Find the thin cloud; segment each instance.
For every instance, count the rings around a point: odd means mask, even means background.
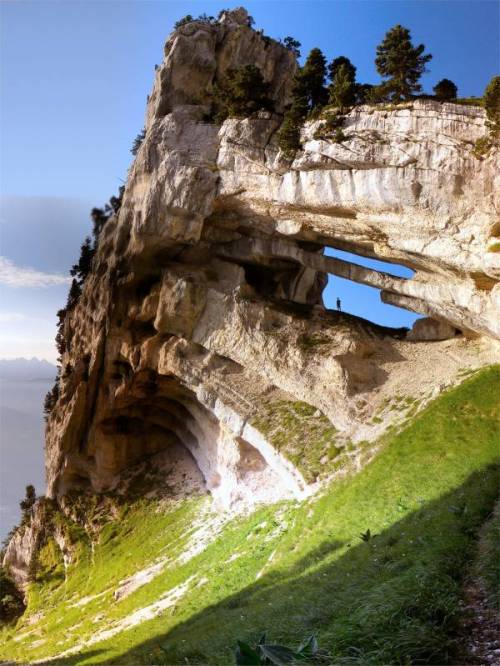
[[[6,323],[18,321],[26,319],[26,315],[16,312],[0,312],[0,323]]]
[[[53,286],[71,283],[71,278],[59,274],[47,273],[28,267],[21,267],[5,257],[0,256],[0,283],[12,287],[29,287],[36,288]]]

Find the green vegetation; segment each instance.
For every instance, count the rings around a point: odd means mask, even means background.
[[[300,139],[300,129],[306,118],[315,117],[328,102],[342,109],[357,102],[362,103],[370,86],[366,84],[362,85],[355,82],[356,69],[349,59],[344,56],[337,57],[327,66],[326,60],[320,49],[314,48],[310,53],[303,68],[299,70],[295,78],[292,94],[292,103],[285,113],[283,123],[278,134],[278,144],[286,157],[292,158],[301,146]],[[347,138],[339,129],[344,119],[336,109],[335,114],[330,114],[329,118],[320,131],[325,130],[321,137],[325,137],[330,133],[330,138],[337,142],[343,141]],[[324,85],[328,74],[331,81],[329,88]],[[336,114],[337,118],[335,126],[328,125]]]
[[[477,560],[475,564],[475,572],[476,577],[482,580],[486,593],[489,605],[495,609],[500,610],[500,557],[499,553],[500,543],[500,499],[496,505],[491,517],[482,528],[479,543],[479,551]]]
[[[233,664],[237,639],[252,646],[266,630],[277,644],[295,646],[300,638],[313,633],[334,664],[458,664],[454,640],[463,578],[477,547],[479,531],[491,514],[498,495],[498,466],[500,367],[485,368],[436,400],[399,434],[386,438],[378,456],[357,475],[334,481],[323,493],[303,503],[281,503],[229,521],[205,549],[193,552],[191,559],[181,556],[189,544],[200,543],[199,529],[209,526],[208,497],[171,504],[145,500],[123,505],[91,540],[81,537],[75,561],[67,568],[65,582],[50,588],[38,579],[30,588],[27,614],[14,627],[2,630],[0,657],[24,663],[58,654],[177,591],[161,613],[129,629],[80,648],[80,653],[51,661],[54,665],[85,664]],[[121,580],[161,559],[165,557],[166,567],[153,579],[119,601],[112,597]],[[293,403],[281,412],[294,428],[297,420],[314,418],[309,407]],[[488,562],[494,562],[494,535],[488,526],[483,534],[492,548],[483,550]]]
[[[499,136],[500,132],[500,76],[494,76],[491,80],[485,90],[483,97],[483,102],[489,124],[490,134],[495,138]]]
[[[58,374],[55,383],[45,396],[43,408],[45,420],[47,421],[53,409],[59,398],[59,372]]]
[[[273,446],[291,461],[301,472],[307,482],[311,482],[331,471],[336,465],[341,448],[336,441],[336,430],[328,419],[314,407],[304,402],[279,401],[267,404],[264,412],[253,418],[251,424],[263,433]]]
[[[500,75],[492,78],[485,90],[482,100],[483,105],[486,111],[488,132],[486,135],[476,140],[472,150],[473,155],[478,159],[483,159],[498,140],[500,136]],[[497,251],[490,249],[488,251]]]
[[[272,102],[269,97],[269,85],[264,80],[260,69],[254,65],[247,65],[229,70],[225,78],[214,90],[214,99],[216,111],[216,122],[222,122],[229,117],[247,117],[258,110],[272,110]]]
[[[328,75],[331,81],[333,82],[340,68],[343,67],[347,70],[348,77],[351,81],[355,82],[356,78],[356,73],[357,69],[350,60],[350,59],[344,56],[339,56],[331,61],[328,66]]]
[[[322,123],[315,132],[313,136],[314,139],[328,139],[336,142],[340,142],[346,138],[343,132],[342,127],[344,123],[345,117],[335,109],[332,111],[326,108],[323,114]]]
[[[299,85],[296,80],[293,96],[294,95],[292,103],[289,109],[285,113],[283,122],[278,133],[278,144],[282,151],[285,157],[291,159],[301,147],[300,136],[300,130],[308,112],[307,100],[301,93]]]
[[[209,24],[213,25],[217,22],[216,18],[212,16],[208,16],[205,12],[195,17],[189,14],[185,16],[179,20],[174,24],[174,29],[177,29],[187,24],[195,21]]]
[[[420,92],[422,87],[418,82],[422,74],[426,71],[425,66],[433,57],[429,54],[424,54],[425,46],[421,44],[415,47],[412,43],[409,29],[397,24],[387,32],[381,44],[377,47],[375,63],[379,74],[388,80],[381,84],[385,96],[391,101],[400,101],[409,99],[416,93]]]
[[[391,398],[386,398],[379,406],[375,412],[371,420],[371,424],[381,424],[384,420],[383,416],[394,411],[400,412],[402,417],[406,421],[414,417],[419,410],[421,403],[421,399],[409,396],[396,395]],[[402,423],[401,419],[398,423]]]
[[[325,664],[329,663],[328,655],[320,653],[315,637],[311,635],[299,646],[295,650],[285,646],[267,643],[266,633],[263,635],[255,646],[251,646],[241,641],[237,641],[237,647],[235,653],[236,666],[254,666],[267,665],[278,666],[295,665],[301,662],[320,664]]]
[[[300,58],[301,54],[300,49],[301,43],[297,40],[290,36],[288,36],[283,39],[284,46],[294,54],[296,58]]]
[[[487,155],[493,144],[491,139],[489,135],[486,135],[476,140],[473,146],[472,150],[472,154],[478,159],[483,159]]]
[[[278,134],[278,144],[286,157],[291,158],[300,147],[300,129],[308,114],[319,109],[327,102],[328,94],[325,85],[327,70],[326,60],[320,49],[314,48],[310,52],[303,67],[296,73],[292,95],[292,102],[285,114],[283,123]]]
[[[327,63],[324,55],[319,48],[313,48],[310,52],[303,67],[300,71],[298,77],[298,81],[301,88],[301,96],[305,97],[309,111],[311,111],[327,103],[327,92],[325,87],[325,83],[327,71]]]
[[[199,22],[204,23],[209,25],[213,25],[217,24],[219,20],[225,12],[230,11],[227,9],[223,9],[218,12],[217,17],[207,15],[206,13],[201,14],[195,17],[189,14],[184,16],[176,22],[175,21],[174,28],[175,30],[187,24],[194,22]],[[252,16],[248,16],[247,21],[247,26],[252,27],[255,22]]]
[[[23,612],[25,608],[22,595],[16,587],[14,583],[0,563],[0,624],[9,624],[18,618]]]
[[[32,509],[36,501],[36,491],[33,485],[30,484],[26,486],[25,493],[25,498],[20,502],[21,516],[21,524],[26,523],[29,519]]]
[[[483,106],[483,98],[481,97],[470,97],[466,98],[458,98],[453,100],[453,103],[468,106]]]
[[[442,101],[446,101],[455,100],[457,96],[458,89],[456,85],[451,80],[444,78],[437,83],[433,88],[434,93],[437,100]]]
[[[70,271],[70,275],[77,278],[77,284],[81,287],[92,268],[92,262],[95,252],[95,247],[92,246],[91,238],[88,235],[85,239],[81,247],[80,255],[78,263],[74,264]]]
[[[342,58],[338,58],[332,62],[330,69],[332,82],[329,88],[329,103],[334,105],[342,110],[345,107],[353,105],[356,100],[356,84],[355,80],[356,74],[356,69],[346,57],[344,62],[338,62]]]
[[[146,135],[146,131],[144,127],[135,138],[132,147],[130,151],[132,155],[136,156],[144,140]]]
[[[416,93],[421,92],[421,86],[418,82],[425,69],[426,63],[433,57],[429,54],[424,54],[424,45],[413,46],[409,29],[397,25],[388,31],[382,43],[377,47],[376,66],[380,74],[387,79],[379,85],[356,83],[356,68],[347,56],[338,56],[327,66],[326,59],[319,48],[312,49],[304,65],[296,74],[292,95],[292,101],[285,113],[283,123],[278,135],[278,144],[286,158],[293,158],[300,146],[300,130],[305,120],[315,118],[328,102],[343,113],[355,104],[397,102],[414,99]],[[444,100],[456,97],[456,87],[449,79],[444,79],[435,86],[436,99]],[[338,143],[345,141],[348,137],[339,128],[330,138]],[[328,88],[324,85],[328,77],[330,84]]]

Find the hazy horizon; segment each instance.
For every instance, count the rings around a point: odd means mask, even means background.
[[[25,486],[32,483],[40,495],[45,493],[44,453],[44,432],[43,401],[45,394],[52,386],[56,372],[56,366],[40,359],[27,358],[9,359],[0,358],[0,541],[6,536],[11,528],[19,522],[20,516],[19,502],[23,497]]]

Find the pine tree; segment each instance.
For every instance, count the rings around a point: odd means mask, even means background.
[[[193,21],[194,21],[194,19],[192,15],[188,14],[179,20],[174,24],[174,29],[177,29],[182,26]]]
[[[304,66],[299,73],[297,79],[297,88],[300,88],[299,97],[305,97],[310,111],[316,108],[323,106],[327,103],[328,95],[325,85],[326,73],[326,60],[322,52],[319,48],[313,48],[310,52]]]
[[[132,147],[130,151],[134,156],[136,155],[140,147],[141,146],[146,134],[145,128],[143,128],[139,134],[135,137]]]
[[[81,295],[81,287],[79,282],[74,278],[72,281],[68,295],[67,299],[66,310],[71,309],[78,301]]]
[[[355,103],[356,98],[355,71],[352,70],[347,63],[342,63],[335,71],[334,77],[329,89],[329,102],[342,109]]]
[[[71,276],[77,277],[81,285],[85,280],[87,276],[90,272],[92,267],[92,261],[95,253],[95,249],[92,245],[91,237],[86,237],[84,242],[81,247],[79,262],[73,266],[70,271]]]
[[[214,97],[217,108],[218,106],[217,120],[222,121],[228,117],[247,117],[259,110],[272,109],[272,103],[269,97],[269,85],[264,80],[260,69],[254,65],[246,65],[228,71],[226,78],[214,89]]]
[[[62,357],[66,350],[66,342],[64,334],[64,325],[67,312],[66,308],[58,310],[57,315],[58,320],[57,327],[57,331],[55,339],[56,347],[60,357]]]
[[[379,73],[388,80],[382,84],[389,98],[395,101],[411,98],[413,94],[421,91],[422,87],[418,82],[425,70],[425,64],[431,60],[432,55],[428,54],[424,55],[425,46],[421,44],[414,47],[411,41],[410,30],[400,25],[396,25],[387,32],[383,41],[377,48],[375,63]]]
[[[116,215],[119,211],[121,207],[125,186],[120,186],[118,192],[118,196],[111,196],[109,201],[109,205],[112,213]]]
[[[26,486],[25,494],[25,498],[20,502],[20,508],[22,512],[22,521],[23,523],[27,521],[29,517],[30,512],[36,500],[36,491],[34,486],[30,484]]]
[[[108,216],[103,208],[94,207],[91,211],[90,216],[93,223],[93,234],[96,244],[99,237],[101,231],[108,219],[109,215]]]
[[[483,97],[483,101],[486,112],[489,127],[491,132],[496,138],[500,133],[500,76],[494,76],[491,80],[485,90]]]
[[[374,88],[375,87],[371,84],[364,83],[366,84],[355,83],[355,96],[356,104],[362,104],[369,103],[371,93]]]
[[[300,137],[300,130],[309,110],[308,101],[301,81],[300,74],[295,77],[295,82],[292,94],[292,102],[290,107],[285,113],[283,122],[278,133],[278,144],[287,158],[292,158],[297,150],[301,148]]]
[[[340,56],[332,60],[332,61],[328,66],[328,75],[331,81],[333,82],[338,71],[341,66],[346,66],[350,80],[354,83],[356,80],[356,73],[357,69],[352,63],[348,57],[344,56]]]
[[[439,81],[433,88],[436,98],[441,101],[446,101],[456,99],[458,90],[456,85],[450,80],[445,78]]]
[[[44,402],[44,410],[45,420],[47,421],[49,416],[53,409],[59,398],[59,374],[52,388],[52,389],[48,391],[45,397]]]
[[[288,36],[283,39],[283,43],[285,47],[293,53],[299,59],[301,54],[300,49],[301,43],[297,40],[290,36]]]

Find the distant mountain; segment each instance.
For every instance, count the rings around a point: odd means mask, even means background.
[[[57,370],[56,366],[43,359],[39,359],[34,357],[30,359],[25,358],[7,359],[0,359],[0,379],[6,380],[23,381],[54,380]]]

